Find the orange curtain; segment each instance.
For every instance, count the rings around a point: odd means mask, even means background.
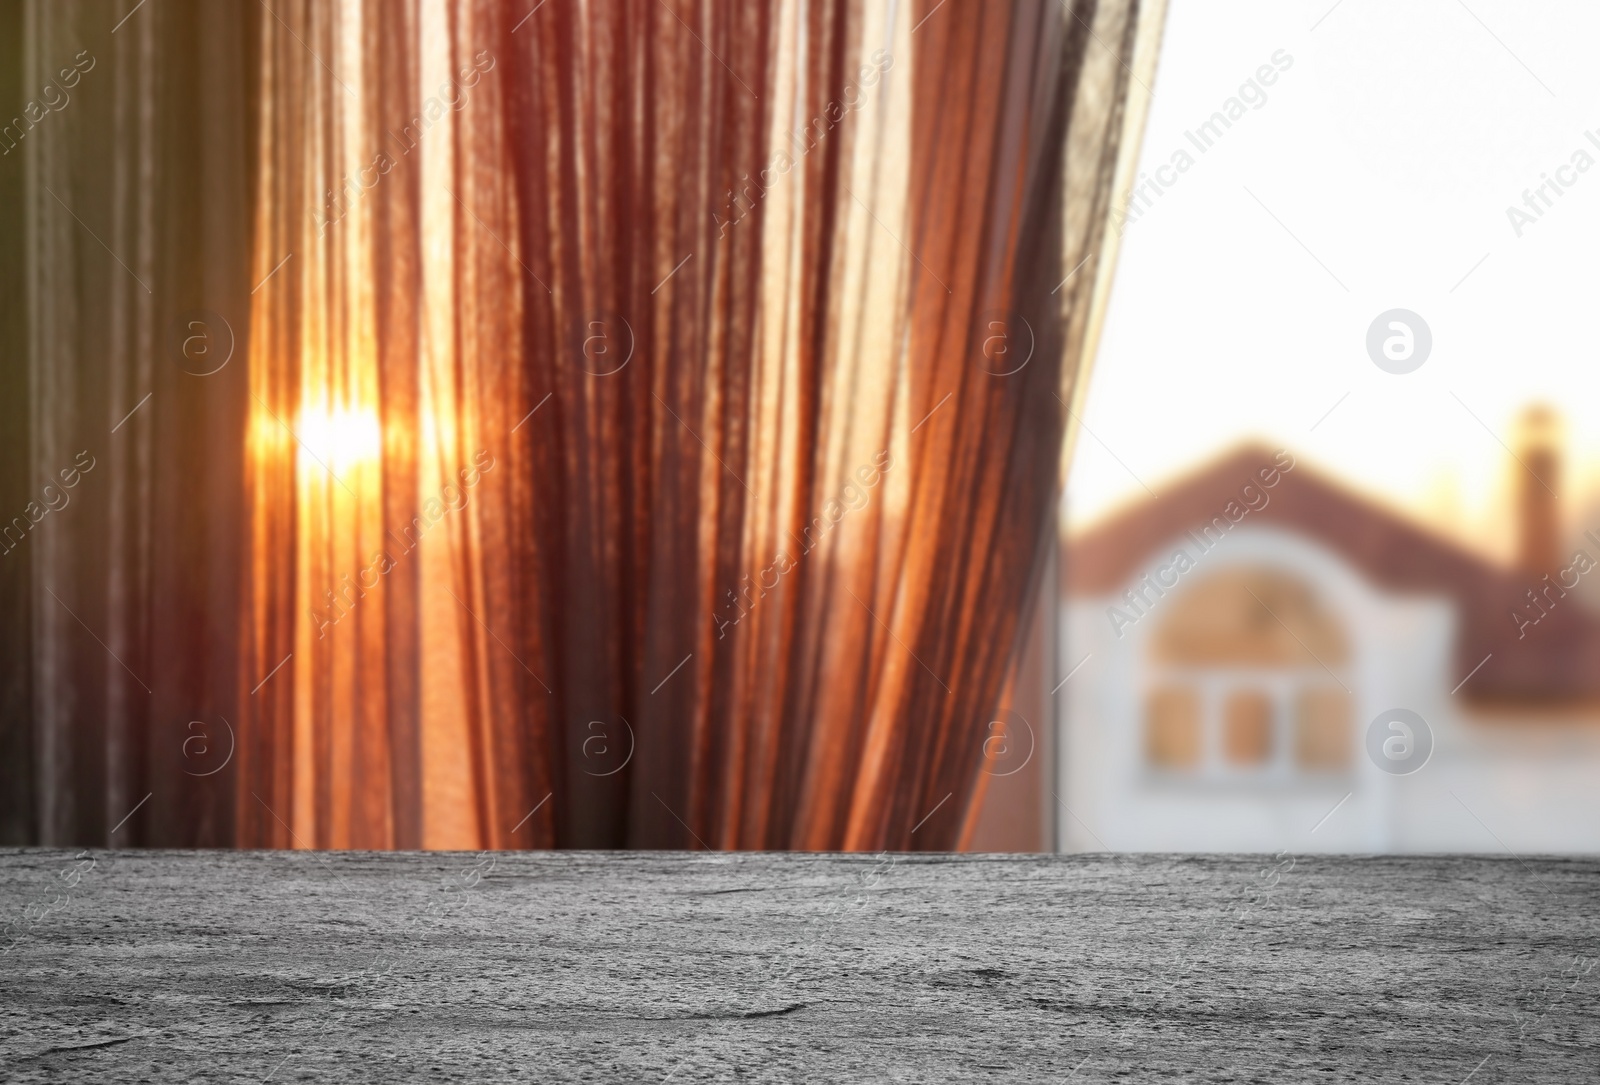
[[[241,483],[249,306],[257,3],[163,0],[139,6],[90,0],[19,0],[0,5],[0,296],[0,844],[218,846],[236,839],[233,740],[237,724],[239,581],[243,495]]]
[[[250,335],[238,829],[242,845],[346,847],[944,848],[957,840],[1043,546],[1053,539],[1063,432],[1086,341],[1139,12],[1135,0],[1057,2],[574,0],[270,0],[262,22]]]

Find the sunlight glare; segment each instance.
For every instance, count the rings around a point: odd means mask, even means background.
[[[302,450],[337,475],[342,475],[352,468],[376,463],[381,441],[380,427],[375,412],[369,408],[357,408],[340,405],[335,407],[319,406],[302,410],[297,428]]]

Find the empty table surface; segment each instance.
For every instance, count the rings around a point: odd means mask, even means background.
[[[741,853],[387,853],[74,851],[0,850],[0,1079],[138,1081],[1069,1081],[1398,1081],[1471,1083],[1600,1080],[1600,861],[1474,857],[862,855]]]

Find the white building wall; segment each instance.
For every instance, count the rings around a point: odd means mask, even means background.
[[[1508,725],[1468,716],[1454,657],[1456,610],[1448,598],[1387,596],[1330,550],[1294,532],[1243,523],[1119,637],[1106,613],[1122,596],[1071,600],[1063,610],[1061,674],[1084,663],[1061,690],[1063,740],[1058,744],[1057,835],[1064,850],[1331,852],[1504,851],[1600,851],[1600,724]],[[1147,663],[1148,640],[1179,593],[1215,572],[1265,565],[1309,582],[1349,635],[1354,656],[1337,677],[1353,694],[1350,772],[1324,777],[1286,769],[1251,780],[1221,772],[1182,780],[1148,770],[1143,755],[1143,702],[1153,673]],[[1411,776],[1384,773],[1366,754],[1366,729],[1375,716],[1391,708],[1411,708],[1429,723],[1435,746],[1430,762]],[[1180,537],[1162,548],[1129,584],[1164,564],[1177,548],[1198,549]]]

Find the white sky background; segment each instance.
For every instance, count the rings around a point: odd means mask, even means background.
[[[1492,548],[1504,547],[1508,455],[1484,425],[1509,444],[1522,405],[1544,399],[1564,413],[1570,445],[1563,504],[1571,521],[1600,526],[1600,514],[1580,515],[1600,476],[1600,375],[1595,338],[1600,298],[1600,163],[1517,238],[1505,210],[1583,147],[1600,160],[1583,132],[1600,129],[1600,4],[1589,0],[1244,0],[1172,0],[1140,166],[1147,174],[1182,146],[1197,160],[1125,233],[1104,335],[1095,364],[1066,497],[1069,524],[1077,528],[1154,489],[1248,436],[1260,437],[1381,498]],[[1373,318],[1392,307],[1415,310],[1433,330],[1433,353],[1419,371],[1399,377],[1379,370],[1367,356],[1364,337]],[[1251,110],[1202,155],[1185,139],[1280,48],[1294,58],[1259,108]],[[1440,511],[1441,478],[1458,475],[1460,515],[1453,524]]]

